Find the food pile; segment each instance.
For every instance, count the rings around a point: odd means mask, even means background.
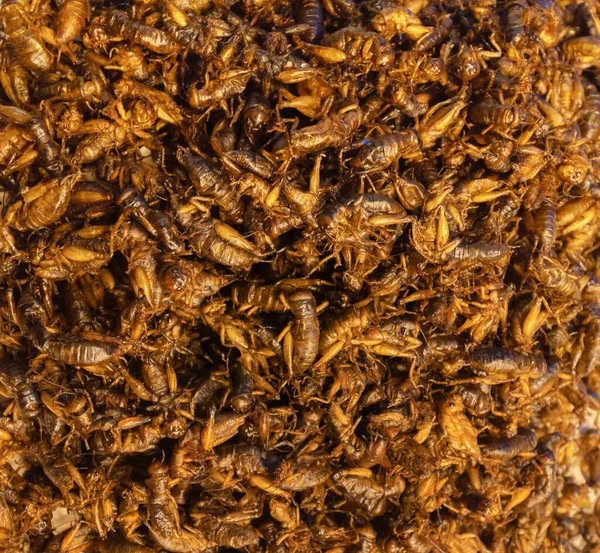
[[[0,279],[0,551],[8,553],[187,553],[244,551],[274,553],[515,553],[600,551],[600,433],[592,427],[600,405],[600,6],[597,2],[404,0],[135,0],[129,4],[98,0],[5,0],[0,7]]]

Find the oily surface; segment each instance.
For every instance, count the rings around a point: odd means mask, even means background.
[[[600,434],[593,427],[600,404],[600,265],[599,260],[600,8],[597,2],[382,0],[152,0],[127,3],[80,0],[7,0],[0,7],[0,184],[3,190],[0,235],[0,552],[37,553],[267,552],[272,553],[514,553],[599,551]]]

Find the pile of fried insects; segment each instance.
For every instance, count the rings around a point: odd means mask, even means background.
[[[600,6],[599,0],[149,0],[4,0],[0,8],[0,553],[579,553],[600,552],[600,432],[594,428],[600,406]]]

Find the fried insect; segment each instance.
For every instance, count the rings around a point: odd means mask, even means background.
[[[63,44],[68,43],[80,37],[85,27],[90,15],[90,6],[88,0],[64,0],[57,15],[56,32],[56,39],[59,44]]]
[[[175,52],[180,48],[179,44],[165,32],[157,28],[140,23],[129,18],[125,12],[118,10],[112,10],[106,17],[104,24],[108,33],[116,39],[128,40],[159,54],[167,54]]]
[[[339,147],[349,140],[353,134],[362,125],[363,115],[360,108],[355,108],[323,120],[315,125],[292,131],[289,138],[277,144],[277,154],[283,156],[288,149],[292,157],[303,157],[308,154],[322,151],[334,147]]]
[[[208,83],[201,89],[191,86],[188,91],[188,101],[191,107],[196,108],[206,108],[224,101],[241,94],[245,89],[252,73],[246,69],[233,69],[221,75],[216,79]]]
[[[52,57],[41,38],[40,34],[33,22],[29,20],[27,14],[20,4],[16,1],[9,1],[4,3],[0,9],[0,19],[9,44],[17,59],[25,67],[31,71],[38,74],[49,70],[53,63]]]
[[[195,156],[187,150],[180,148],[177,153],[177,158],[180,164],[185,168],[189,175],[191,180],[199,194],[206,195],[213,197],[218,206],[234,220],[238,219],[241,215],[243,208],[240,197],[230,183],[226,175],[213,166],[207,161],[201,157]]]
[[[44,120],[36,114],[32,114],[22,109],[12,106],[0,106],[0,116],[20,125],[25,126],[39,153],[40,159],[45,165],[50,172],[56,174],[62,172],[63,164],[61,150],[58,144],[54,141]]]
[[[493,347],[484,347],[476,350],[468,356],[467,360],[477,373],[490,377],[494,380],[512,379],[522,376],[527,376],[533,378],[538,378],[544,375],[547,368],[547,364],[544,358],[539,355],[532,355],[524,354],[512,349]]]
[[[292,352],[290,357],[289,353],[287,357],[288,368],[296,375],[301,374],[309,369],[314,362],[319,350],[319,341],[320,331],[317,316],[316,302],[313,295],[310,291],[298,291],[290,296],[288,300],[291,310],[295,318],[290,335],[293,341],[290,345]],[[284,341],[285,353],[289,350]]]
[[[533,451],[537,445],[537,436],[532,430],[524,429],[517,433],[517,435],[511,438],[490,441],[485,443],[482,447],[482,452],[483,456],[495,459],[508,459],[516,456],[522,453]]]
[[[441,2],[437,0],[138,0],[122,3],[82,0],[5,0],[0,11],[0,552],[99,553],[207,552],[452,553],[591,553],[600,543],[599,509],[590,502],[600,481],[600,434],[592,427],[600,405],[600,170],[599,7],[589,0]]]
[[[44,228],[59,220],[68,209],[72,195],[72,190],[80,178],[80,174],[73,174],[60,179],[53,179],[49,181],[42,182],[31,188],[24,194],[22,200],[18,200],[8,208],[5,217],[5,223],[19,231],[34,230]]]
[[[368,172],[371,171],[381,171],[385,169],[400,158],[409,158],[417,156],[421,151],[422,148],[418,134],[413,130],[406,130],[383,136],[373,139],[368,139],[352,160],[352,165],[358,169]]]

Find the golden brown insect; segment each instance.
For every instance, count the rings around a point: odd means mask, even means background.
[[[368,327],[371,321],[372,315],[371,309],[367,306],[352,306],[343,312],[326,326],[321,333],[319,350],[322,354],[337,344],[341,341],[343,346],[344,341],[356,332],[361,332]]]
[[[91,340],[72,338],[49,338],[43,343],[42,352],[46,353],[55,360],[74,365],[84,367],[98,365],[105,363],[118,354],[119,348],[114,343]]]
[[[90,80],[85,80],[80,77],[72,81],[64,81],[55,83],[41,88],[36,91],[36,95],[42,98],[46,98],[56,100],[81,100],[93,102],[100,102],[105,91],[105,85],[100,78],[95,77]]]
[[[425,27],[417,15],[407,7],[395,3],[388,0],[380,0],[370,7],[374,14],[370,21],[372,28],[389,40],[398,34],[405,34],[412,40],[417,40],[428,33],[431,30]]]
[[[26,128],[31,138],[35,144],[40,156],[40,160],[46,165],[47,169],[53,173],[60,173],[62,169],[63,165],[61,157],[61,150],[58,144],[54,141],[44,120],[36,114],[32,114],[20,108],[12,106],[0,106],[0,115],[5,118]]]
[[[560,262],[546,256],[540,256],[535,260],[533,270],[534,275],[541,285],[552,291],[553,293],[569,297],[574,297],[577,293],[576,282],[574,276],[568,272]]]
[[[4,3],[0,9],[0,20],[2,21],[4,32],[13,51],[17,60],[25,67],[35,73],[41,73],[49,70],[53,63],[52,57],[42,40],[38,30],[30,20],[26,12],[20,4],[16,1],[9,1]]]
[[[7,52],[6,56],[1,60],[0,69],[0,84],[9,100],[15,105],[23,107],[28,105],[31,99],[30,90],[30,74],[26,68],[21,64],[15,61]]]
[[[375,172],[384,170],[400,158],[409,158],[417,156],[421,150],[421,145],[419,135],[413,130],[405,130],[371,139],[366,139],[355,157],[352,159],[351,164],[358,169],[368,172]]]
[[[180,108],[170,95],[164,92],[152,87],[128,78],[124,78],[114,84],[115,93],[122,98],[137,98],[147,100],[154,108],[159,119],[168,123],[175,124],[180,124],[183,118]]]
[[[424,149],[432,147],[435,142],[454,127],[461,128],[462,124],[460,119],[463,110],[467,104],[464,94],[460,93],[457,97],[442,101],[431,107],[419,122],[417,129]]]
[[[203,517],[196,526],[200,528],[211,542],[220,546],[241,549],[245,547],[256,545],[259,539],[258,533],[252,526],[227,522],[222,522],[211,517]]]
[[[400,476],[393,484],[384,486],[372,477],[372,473],[369,469],[361,468],[356,469],[349,469],[337,472],[333,477],[337,485],[344,491],[342,492],[354,501],[371,516],[375,516],[385,510],[387,497],[401,494],[405,487],[404,481]]]
[[[164,15],[163,19],[166,32],[179,43],[205,59],[212,59],[216,56],[217,48],[221,40],[231,36],[232,32],[230,25],[221,19],[208,16],[199,16],[189,13],[184,13],[171,2],[163,2],[169,15]]]
[[[191,247],[202,255],[213,261],[230,267],[235,270],[248,270],[255,263],[259,261],[259,253],[254,245],[228,225],[209,219],[194,224],[194,234],[189,240]]]
[[[177,506],[169,491],[169,482],[168,467],[160,462],[156,462],[150,466],[150,477],[148,483],[150,494],[148,507],[150,522],[148,529],[153,541],[162,548],[175,553],[190,553],[194,551],[205,549],[209,543],[205,537],[197,531],[182,529]]]
[[[547,366],[545,359],[538,355],[528,355],[512,349],[493,347],[483,347],[476,350],[467,357],[468,361],[475,371],[483,375],[488,376],[494,380],[500,379],[501,380],[517,378],[521,376],[527,376],[531,378],[539,378],[546,372]]]
[[[57,15],[56,32],[56,39],[59,44],[63,44],[68,43],[80,37],[84,29],[90,14],[90,6],[88,0],[65,0],[61,5]]]
[[[158,276],[162,285],[170,300],[174,303],[173,309],[183,316],[187,316],[197,313],[204,299],[211,296],[231,282],[230,278],[215,272],[206,270],[202,264],[180,258],[176,263],[167,261],[160,266]]]
[[[251,76],[251,72],[246,69],[233,69],[221,74],[217,79],[208,82],[201,90],[192,85],[188,90],[188,103],[194,108],[198,108],[203,109],[223,102],[242,93],[245,89]]]
[[[520,125],[522,121],[522,116],[520,107],[497,103],[492,100],[483,100],[474,104],[469,110],[469,118],[476,123],[501,127],[515,127]]]
[[[73,188],[80,178],[80,174],[73,174],[60,179],[53,179],[49,181],[42,182],[31,188],[24,194],[22,200],[17,201],[9,207],[5,216],[5,222],[10,226],[20,231],[40,229],[49,226],[63,216],[69,205]]]
[[[129,18],[127,14],[119,10],[114,10],[109,12],[104,23],[108,32],[115,38],[127,40],[145,47],[154,52],[161,54],[167,54],[175,52],[180,48],[179,44],[166,33],[159,29],[140,23]]]
[[[134,187],[129,187],[124,190],[116,200],[117,204],[131,211],[148,232],[155,236],[164,247],[168,251],[181,253],[185,250],[185,246],[168,214],[162,211],[150,209],[143,196]]]
[[[430,51],[447,39],[451,26],[451,19],[447,14],[443,14],[436,22],[436,26],[434,27],[426,33],[419,37],[414,46],[415,50],[420,53]]]
[[[585,36],[581,37],[571,38],[564,41],[562,45],[562,51],[569,60],[577,65],[580,69],[584,69],[597,65],[598,61],[598,53],[600,50],[600,37],[594,36]]]
[[[478,244],[459,244],[451,251],[451,257],[462,261],[466,263],[478,263],[497,262],[509,255],[510,251],[508,247],[501,244],[489,243],[480,243]]]
[[[310,368],[314,362],[319,350],[319,337],[320,333],[319,324],[317,317],[316,302],[313,295],[310,291],[299,291],[289,296],[288,300],[291,310],[295,318],[290,335],[293,341],[290,345],[291,353],[286,359],[291,372],[296,375],[301,374]],[[284,340],[284,347],[287,345]]]
[[[189,175],[191,181],[199,194],[206,195],[213,198],[219,207],[234,220],[239,219],[243,208],[240,197],[230,183],[226,175],[213,166],[207,161],[201,157],[195,156],[187,150],[180,148],[177,152],[177,158],[180,164],[185,168]]]
[[[597,307],[596,308],[589,313],[585,324],[580,332],[584,335],[580,339],[580,345],[576,346],[574,353],[574,365],[576,373],[581,376],[586,376],[590,374],[597,365],[600,354],[600,319]]]
[[[69,206],[67,211],[70,217],[90,219],[103,216],[114,207],[114,192],[108,184],[96,181],[90,181],[82,180],[75,184],[71,192],[71,197]]]
[[[462,50],[457,56],[454,62],[454,72],[459,79],[463,82],[468,82],[478,77],[482,68],[481,63],[475,50],[470,47],[464,47]]]
[[[232,289],[232,300],[234,304],[238,305],[242,308],[253,306],[257,307],[266,312],[284,312],[290,309],[288,302],[282,290],[276,286],[262,285],[257,283],[248,282],[234,285]]]
[[[381,68],[391,64],[394,59],[394,54],[390,45],[386,39],[377,33],[372,33],[351,27],[346,27],[327,36],[321,43],[325,46],[329,46],[337,49],[346,54],[348,60],[356,64],[364,63],[375,69]]]
[[[128,135],[127,129],[124,126],[102,119],[88,121],[78,129],[78,133],[84,133],[89,135],[81,139],[78,143],[76,150],[71,159],[72,164],[76,166],[87,164],[97,160],[108,151],[111,147],[121,147],[126,142]]]
[[[36,385],[28,380],[25,367],[17,362],[10,361],[5,359],[2,363],[2,375],[0,378],[2,384],[13,397],[17,406],[25,418],[39,417],[41,406],[39,392]]]
[[[244,170],[248,171],[263,179],[269,179],[273,174],[275,169],[273,165],[268,159],[261,155],[247,150],[230,150],[222,154],[222,160],[227,169],[239,174]]]
[[[449,442],[450,447],[458,453],[480,458],[480,449],[477,442],[477,431],[470,422],[464,412],[464,404],[461,396],[456,393],[441,402],[440,409],[440,422],[444,432]]]

